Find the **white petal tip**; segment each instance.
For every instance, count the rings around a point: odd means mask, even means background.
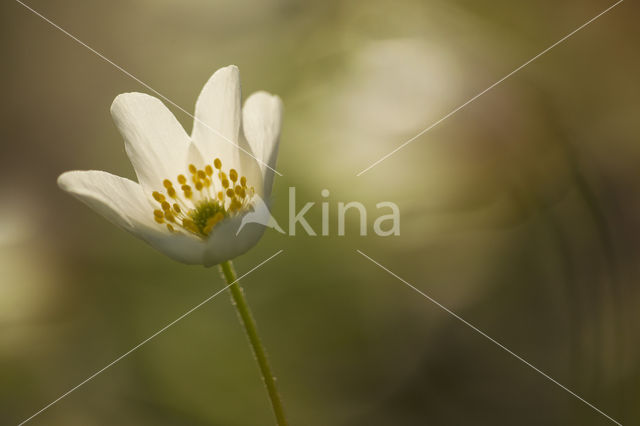
[[[281,115],[283,108],[283,103],[280,97],[265,91],[258,91],[253,93],[249,96],[245,102],[245,107],[250,104],[250,107],[257,106],[261,106],[260,109],[262,110],[267,109],[265,110],[275,111]]]
[[[251,98],[255,97],[259,99],[270,100],[276,102],[282,102],[279,96],[275,95],[263,90],[260,90],[253,93],[248,97]]]
[[[239,74],[239,68],[235,65],[232,64],[227,66],[220,68],[214,72],[213,76],[214,75],[219,74],[217,75],[228,74]]]
[[[205,88],[219,84],[224,85],[231,85],[231,87],[238,85],[240,80],[238,67],[234,65],[230,65],[219,69],[214,72],[205,84],[203,91],[204,93]]]
[[[58,187],[67,192],[71,192],[71,189],[74,181],[78,176],[81,172],[75,171],[69,171],[61,174],[57,179],[57,183]]]
[[[150,101],[161,102],[160,100],[150,95],[144,93],[136,92],[128,92],[117,95],[111,105],[110,110],[113,116],[120,108],[126,108],[126,106],[137,101],[146,100]]]

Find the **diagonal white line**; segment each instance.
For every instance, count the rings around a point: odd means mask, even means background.
[[[226,286],[199,303],[171,322],[117,358],[99,370],[94,373],[78,384],[26,419],[21,422],[18,426],[24,425],[31,420],[70,394],[105,371],[106,370],[126,357],[183,319],[227,289],[232,285],[236,283],[283,252],[283,250],[280,250],[274,254]]]
[[[360,254],[367,259],[406,285],[454,317],[473,330],[492,342],[500,348],[537,372],[553,383],[561,388],[617,425],[621,426],[623,425],[605,413],[589,402],[584,399],[568,388],[557,381],[541,370],[494,339],[434,299],[405,280],[360,250],[355,250]]]
[[[417,134],[406,141],[384,156],[355,175],[358,177],[377,165],[408,145],[412,142],[432,129],[465,107],[521,70],[581,30],[624,1],[620,0],[576,29],[559,40],[526,62],[493,84],[453,110]]]
[[[157,95],[178,109],[206,127],[215,134],[227,142],[233,145],[263,165],[282,177],[283,175],[279,172],[261,160],[257,158],[250,152],[241,147],[218,131],[196,117],[164,95],[126,70],[90,46],[49,19],[20,0],[14,0],[36,15],[96,55],[113,66],[120,71]]]

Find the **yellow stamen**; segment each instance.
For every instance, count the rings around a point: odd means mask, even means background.
[[[192,220],[188,218],[184,218],[182,223],[183,227],[191,231],[192,232],[196,233],[198,232],[197,228]]]
[[[229,217],[251,208],[251,196],[253,196],[253,188],[247,188],[247,180],[245,176],[240,176],[236,169],[229,169],[228,174],[222,171],[222,163],[220,159],[215,158],[212,165],[204,165],[202,169],[198,169],[195,164],[188,164],[189,177],[184,174],[178,174],[175,180],[166,179],[162,180],[162,191],[155,191],[151,194],[159,208],[152,209],[154,221],[166,227],[170,232],[192,234],[204,239],[210,234],[219,223]],[[194,197],[194,190],[198,192]],[[175,187],[173,182],[178,182]]]
[[[231,211],[235,211],[239,210],[242,206],[242,204],[239,200],[234,198],[231,203],[229,208],[230,208]]]
[[[219,222],[224,219],[224,215],[220,212],[218,212],[212,217],[207,220],[207,223],[204,229],[205,234],[209,234],[215,225]]]

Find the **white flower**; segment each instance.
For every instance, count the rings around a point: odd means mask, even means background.
[[[248,224],[235,236],[244,215],[251,211],[254,196],[269,201],[277,155],[283,104],[278,97],[262,92],[255,93],[247,99],[241,112],[241,98],[238,68],[229,66],[215,72],[205,85],[196,103],[195,122],[190,137],[172,114],[158,98],[139,93],[127,93],[117,96],[111,107],[112,116],[125,141],[126,152],[135,170],[139,183],[101,171],[73,171],[62,174],[58,179],[58,185],[110,220],[175,260],[189,264],[214,265],[233,258],[247,251],[258,242],[264,231],[263,225]]]

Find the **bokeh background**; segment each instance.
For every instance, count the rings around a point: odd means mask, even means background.
[[[217,68],[233,63],[241,69],[244,96],[260,88],[281,95],[286,108],[278,168],[285,176],[276,180],[274,216],[286,225],[288,186],[296,186],[298,200],[321,202],[320,190],[329,189],[333,234],[338,201],[360,201],[368,206],[370,232],[379,201],[394,201],[402,208],[400,237],[359,236],[357,219],[351,216],[345,237],[285,236],[269,230],[259,245],[235,263],[241,274],[281,248],[284,253],[242,281],[275,370],[292,425],[606,425],[610,421],[511,356],[355,252],[359,248],[625,425],[640,424],[639,316],[640,204],[640,106],[639,7],[627,1],[360,178],[356,173],[612,4],[605,0],[536,1],[300,1],[30,0],[28,4],[191,112],[205,79]],[[176,264],[103,219],[55,187],[56,176],[69,169],[101,169],[133,178],[121,139],[108,113],[116,94],[145,89],[14,1],[5,1],[1,7],[2,82],[0,164],[0,424],[19,423],[223,286],[218,270]],[[273,418],[251,354],[227,295],[222,294],[31,421],[35,425],[270,425]],[[321,229],[318,203],[308,216],[315,230]],[[189,132],[193,119],[171,108]]]

